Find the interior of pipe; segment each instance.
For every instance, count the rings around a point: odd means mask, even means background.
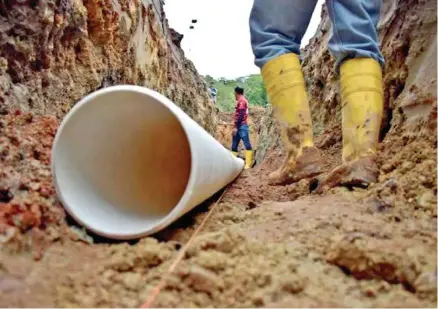
[[[191,167],[191,157],[188,139],[179,121],[170,110],[155,99],[140,93],[124,90],[124,91],[104,93],[96,97],[92,101],[82,105],[70,116],[59,134],[53,156],[58,190],[61,194],[61,198],[70,213],[79,221],[100,234],[121,234],[125,235],[139,233],[154,226],[170,212],[178,203],[183,195],[189,179]]]

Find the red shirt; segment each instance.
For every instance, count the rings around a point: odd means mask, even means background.
[[[242,95],[240,95],[237,100],[236,103],[234,118],[234,122],[236,127],[238,128],[243,125],[247,125],[248,111],[248,102],[246,98]],[[239,122],[239,115],[241,119],[240,125]]]

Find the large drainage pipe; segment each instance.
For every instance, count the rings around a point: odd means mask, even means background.
[[[106,237],[118,239],[132,239],[151,234],[164,228],[235,179],[243,169],[244,161],[236,158],[208,133],[167,98],[152,90],[137,86],[124,85],[110,87],[97,91],[83,98],[64,118],[56,135],[52,151],[52,170],[57,193],[66,210],[80,223],[95,233]]]

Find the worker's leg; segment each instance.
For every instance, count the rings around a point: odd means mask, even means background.
[[[241,138],[239,132],[237,132],[232,138],[232,148],[231,148],[233,155],[235,155],[237,158],[238,152],[238,148]]]
[[[376,0],[327,0],[327,5],[333,26],[333,34],[328,47],[336,58],[336,65],[340,67],[341,81],[342,116],[343,146],[343,164],[331,172],[321,185],[322,189],[339,185],[352,185],[367,186],[371,183],[377,181],[378,171],[375,159],[383,110],[383,97],[382,72],[383,58],[378,46],[377,29],[381,0]]]
[[[239,129],[239,134],[244,144],[246,150],[245,155],[245,169],[251,168],[253,156],[253,152],[249,137],[249,129],[248,125],[242,125]]]
[[[338,69],[341,63],[349,59],[362,58],[371,58],[383,65],[384,60],[379,47],[379,43],[377,31],[377,25],[380,16],[381,0],[326,0],[326,3],[330,19],[332,23],[332,35],[329,41],[329,48],[336,61],[336,68]]]
[[[250,17],[250,22],[251,42],[256,64],[260,69],[269,61],[281,55],[289,53],[300,54],[300,48],[301,40],[306,31],[316,4],[318,0],[254,0],[254,2]]]
[[[261,68],[262,77],[277,119],[281,127],[282,140],[286,155],[284,164],[276,171],[270,174],[270,183],[279,185],[291,183],[320,174],[322,170],[322,159],[319,152],[314,146],[313,140],[312,123],[309,104],[299,58],[299,52],[301,40],[306,30],[316,4],[317,0],[255,0],[250,19],[251,37],[253,51],[256,59],[255,63]]]
[[[248,125],[242,125],[239,129],[238,131],[240,138],[243,142],[246,150],[252,150],[252,148],[249,137],[249,129]]]

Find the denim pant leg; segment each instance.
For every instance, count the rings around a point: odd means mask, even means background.
[[[326,0],[329,16],[332,23],[332,35],[329,41],[329,48],[336,61],[335,65],[337,70],[343,61],[354,58],[372,58],[376,60],[383,66],[384,60],[379,47],[379,43],[377,31],[377,26],[380,16],[381,0]]]
[[[232,140],[232,148],[231,148],[233,152],[238,152],[238,148],[241,138],[239,132],[236,133],[238,134],[233,135]]]
[[[249,137],[249,129],[248,125],[242,125],[239,129],[238,135],[239,135],[243,142],[246,150],[252,150],[252,149]]]
[[[260,68],[269,61],[281,55],[288,53],[300,54],[300,46],[302,38],[306,31],[315,7],[317,0],[254,0],[254,2],[250,17],[250,23],[251,43],[255,59],[255,64]],[[355,0],[349,0],[354,2]]]

